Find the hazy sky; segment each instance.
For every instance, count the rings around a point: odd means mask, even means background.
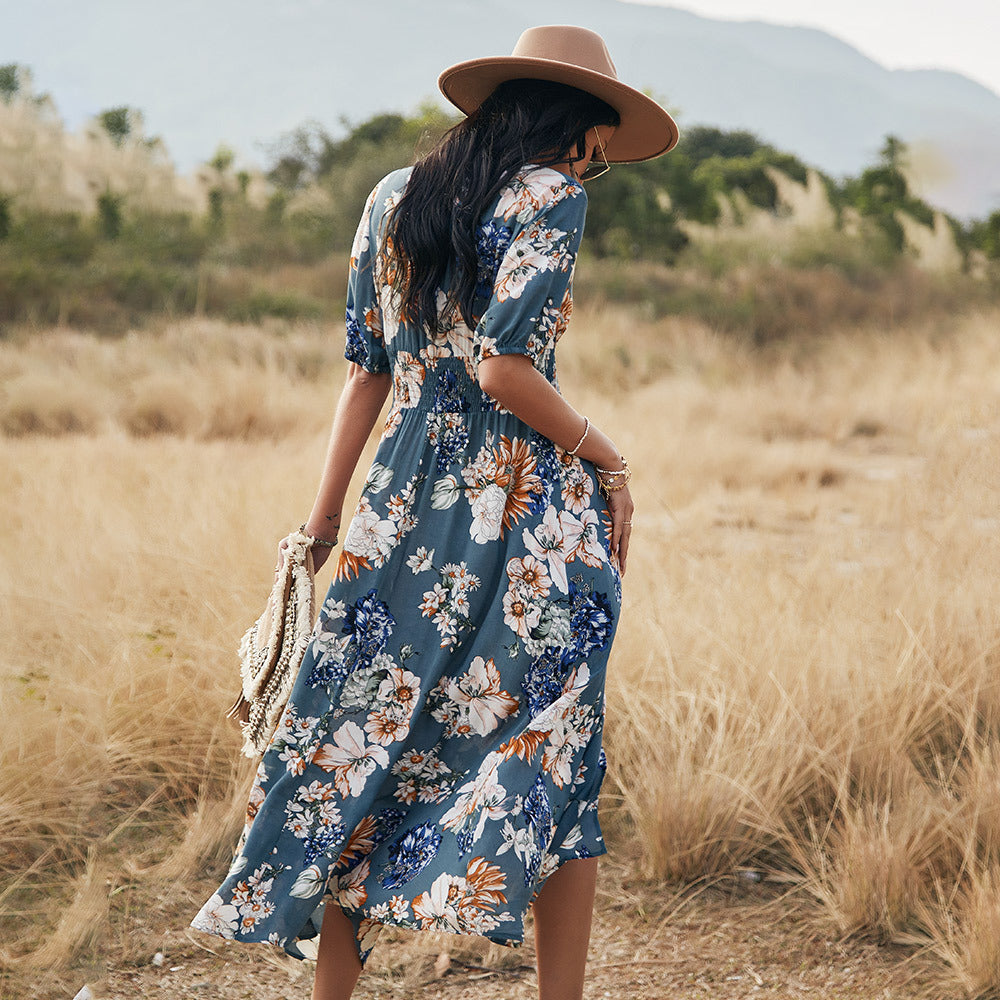
[[[1000,93],[1000,0],[809,0],[631,0],[640,3],[658,4],[685,9],[704,16],[737,20],[758,20],[822,28],[850,43],[875,60],[890,68],[941,68],[957,70]]]

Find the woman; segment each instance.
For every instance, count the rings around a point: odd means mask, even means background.
[[[617,622],[631,527],[630,471],[613,442],[558,394],[553,350],[570,317],[572,272],[583,229],[586,197],[580,181],[610,162],[646,159],[671,149],[678,135],[670,116],[646,96],[619,82],[602,39],[586,29],[552,25],[525,31],[511,56],[463,62],[442,73],[440,88],[467,116],[417,165],[387,175],[367,201],[352,249],[347,308],[347,381],[337,409],[317,500],[307,523],[317,568],[336,541],[348,482],[392,385],[393,402],[362,494],[346,532],[337,568],[282,720],[260,762],[235,860],[225,882],[191,923],[223,937],[277,943],[294,956],[317,955],[314,1000],[349,997],[382,925],[480,934],[504,945],[521,944],[525,911],[533,907],[541,998],[581,997],[598,856],[606,852],[596,811],[606,762],[601,744],[605,669]],[[318,948],[303,945],[321,929]]]

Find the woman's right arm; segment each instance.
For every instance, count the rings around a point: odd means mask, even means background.
[[[575,447],[587,426],[585,418],[575,410],[534,365],[530,357],[523,354],[505,354],[483,359],[479,362],[478,375],[481,388],[525,423],[568,451]],[[610,493],[606,503],[612,520],[610,552],[617,561],[621,574],[625,573],[632,515],[634,507],[628,486]],[[592,462],[600,468],[618,471],[622,466],[620,453],[610,438],[592,423],[576,454],[581,458]]]
[[[533,355],[537,353],[536,338],[547,339],[553,335],[548,326],[566,305],[584,226],[587,197],[582,185],[568,182],[555,185],[538,210],[524,218],[520,215],[495,278],[493,294],[476,330],[481,346],[477,375],[481,388],[528,425],[566,450],[575,449],[587,425],[584,417],[575,410],[533,364]],[[610,553],[624,573],[633,507],[628,487],[611,491],[606,504],[611,517]],[[609,437],[593,425],[575,454],[606,470],[622,469],[620,453]],[[541,174],[535,179],[537,184],[547,175]]]

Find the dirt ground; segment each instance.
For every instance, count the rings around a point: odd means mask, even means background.
[[[606,860],[600,872],[585,999],[627,997],[631,1000],[690,1000],[701,997],[730,1000],[738,998],[852,1000],[943,1000],[950,996],[939,984],[940,966],[917,951],[856,940],[840,940],[817,922],[807,899],[766,879],[758,883],[743,877],[679,894],[632,882],[618,866]],[[114,922],[129,946],[103,950],[132,953],[126,958],[113,956],[67,972],[0,984],[3,998],[75,996],[86,983],[96,999],[197,998],[201,1000],[299,1000],[310,997],[314,964],[291,959],[276,947],[230,943],[187,928],[187,921],[217,884],[207,877],[148,900],[133,899]],[[474,938],[390,928],[384,930],[355,992],[356,1000],[456,1000],[474,995],[480,1000],[528,1000],[537,996],[531,919],[523,948],[502,947]],[[153,964],[156,952],[162,953],[162,964]]]

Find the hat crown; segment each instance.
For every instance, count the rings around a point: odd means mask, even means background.
[[[616,81],[619,77],[603,38],[594,31],[579,26],[565,25],[546,25],[529,28],[522,33],[512,52],[513,57],[549,60],[574,65],[586,70],[599,73]]]

